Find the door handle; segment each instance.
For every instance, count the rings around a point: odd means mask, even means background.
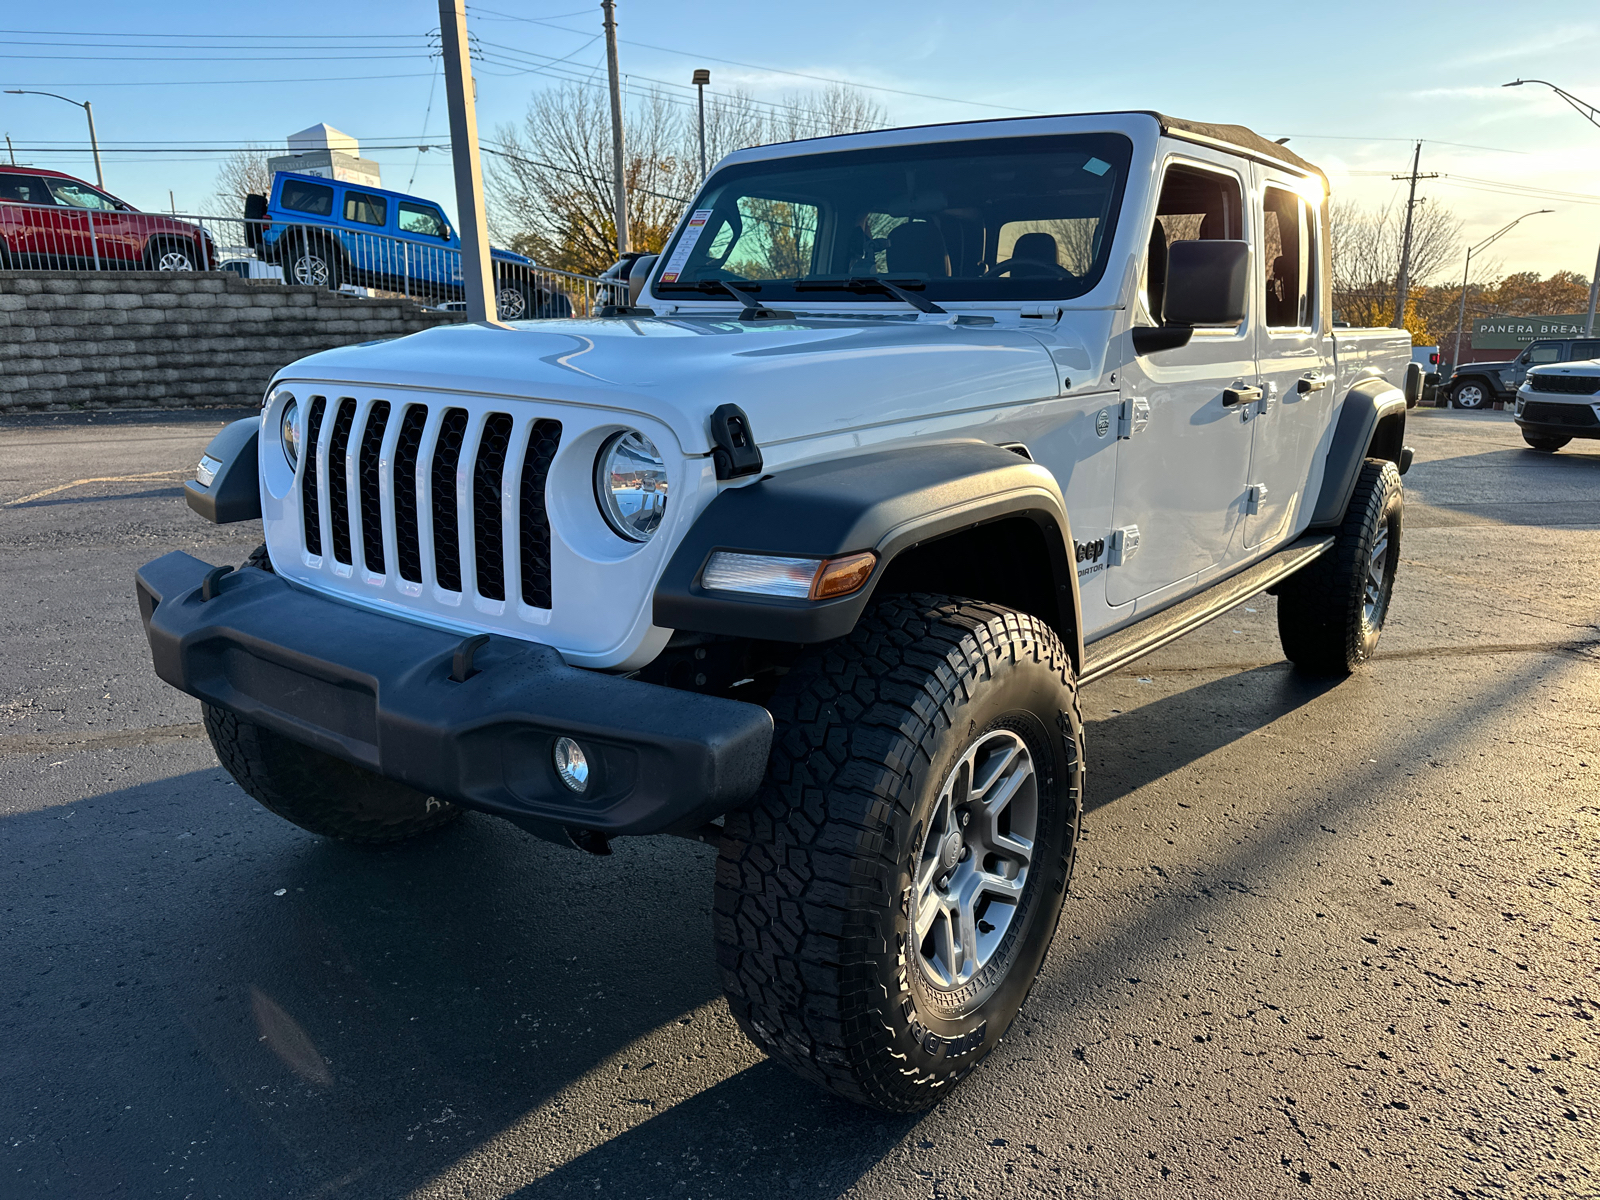
[[[1297,392],[1302,395],[1317,391],[1324,390],[1328,385],[1329,381],[1327,377],[1318,373],[1310,373],[1299,378],[1296,384]]]
[[[1252,386],[1237,386],[1223,390],[1223,406],[1230,407],[1257,402],[1263,398],[1263,392],[1260,387]]]

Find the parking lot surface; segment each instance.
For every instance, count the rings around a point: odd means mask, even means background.
[[[1272,597],[1260,595],[1200,632],[1087,689],[1090,811],[1074,884],[1044,970],[1010,1035],[971,1081],[927,1115],[889,1118],[827,1098],[766,1061],[736,1030],[720,997],[710,932],[713,851],[669,837],[621,842],[606,860],[543,844],[501,821],[473,814],[432,839],[377,853],[309,836],[260,808],[216,764],[194,703],[152,675],[131,589],[136,566],[173,548],[236,564],[260,541],[258,524],[211,528],[186,510],[178,485],[226,414],[61,415],[0,422],[0,1086],[0,1195],[23,1197],[989,1197],[1600,1196],[1600,982],[1600,443],[1576,442],[1553,457],[1526,451],[1508,415],[1415,411],[1400,582],[1377,661],[1337,687],[1297,677],[1279,655]]]

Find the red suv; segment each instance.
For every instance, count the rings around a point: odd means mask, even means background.
[[[182,271],[215,269],[216,255],[210,236],[193,224],[168,217],[141,213],[126,203],[74,177],[48,170],[0,166],[0,267],[50,269],[169,270]]]

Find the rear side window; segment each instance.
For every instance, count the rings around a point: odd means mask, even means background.
[[[344,219],[351,222],[381,227],[387,223],[387,201],[381,197],[351,190],[346,193],[344,208]]]
[[[1264,191],[1263,252],[1265,268],[1265,292],[1264,319],[1268,327],[1309,328],[1313,322],[1315,254],[1313,244],[1315,225],[1312,212],[1304,198],[1287,189],[1269,186]]]
[[[402,201],[398,205],[398,225],[402,232],[432,237],[443,238],[447,236],[443,219],[437,210],[428,206]]]
[[[0,201],[9,201],[14,203],[31,204],[54,205],[54,200],[41,177],[13,174],[0,174]]]
[[[1148,310],[1158,321],[1162,318],[1167,270],[1168,247],[1174,242],[1192,240],[1238,240],[1244,238],[1242,219],[1242,189],[1237,176],[1176,163],[1169,168],[1164,179],[1148,247],[1146,280]]]
[[[289,180],[283,184],[280,195],[281,208],[314,216],[331,217],[333,212],[333,188],[297,180]]]
[[[1571,356],[1573,360],[1587,360],[1600,357],[1600,341],[1587,340],[1574,342]]]

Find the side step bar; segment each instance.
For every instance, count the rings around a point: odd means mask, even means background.
[[[1291,575],[1332,547],[1336,538],[1330,534],[1314,534],[1303,537],[1282,550],[1202,592],[1086,646],[1086,662],[1078,683],[1089,683],[1114,672],[1208,622],[1247,599]]]

